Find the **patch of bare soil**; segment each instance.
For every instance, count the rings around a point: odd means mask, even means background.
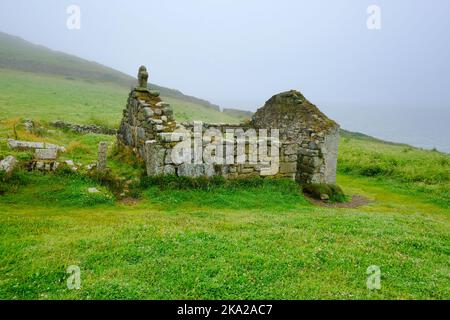
[[[138,204],[139,200],[134,198],[128,197],[122,199],[118,202],[120,203],[128,206],[133,206],[137,204]]]
[[[315,199],[310,196],[306,194],[304,194],[307,199],[313,204],[318,206],[330,208],[356,208],[369,204],[371,201],[367,198],[363,196],[359,195],[355,195],[351,196],[351,200],[347,202],[343,203],[328,203],[324,201]]]

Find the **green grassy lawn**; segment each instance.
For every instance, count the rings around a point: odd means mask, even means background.
[[[23,118],[48,121],[57,120],[63,120],[76,123],[89,124],[98,124],[113,127],[119,127],[122,111],[125,106],[129,91],[126,87],[109,82],[78,79],[55,75],[40,74],[4,69],[0,69],[0,119]],[[193,119],[208,122],[221,122],[236,123],[240,120],[232,116],[204,106],[170,97],[161,97],[165,101],[170,103],[173,108],[175,117],[179,122]]]
[[[293,182],[270,183],[258,188],[246,188],[186,191],[147,189],[138,205],[104,203],[93,205],[73,199],[73,203],[56,201],[70,194],[80,193],[88,185],[78,182],[66,185],[56,177],[50,184],[47,176],[35,177],[36,184],[22,186],[14,196],[0,197],[0,299],[7,299],[232,299],[408,299],[449,299],[449,254],[450,230],[448,210],[429,203],[421,196],[413,197],[392,192],[368,178],[355,178],[341,175],[337,179],[346,192],[363,194],[373,200],[372,204],[356,209],[317,208],[311,205],[303,197]],[[366,268],[377,264],[382,270],[381,291],[371,291],[366,288]],[[65,269],[70,265],[78,265],[81,269],[82,289],[67,290]]]

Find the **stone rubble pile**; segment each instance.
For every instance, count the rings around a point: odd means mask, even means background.
[[[34,159],[30,162],[29,167],[30,170],[51,171],[55,171],[59,164],[57,163],[58,152],[65,152],[66,150],[64,147],[49,143],[42,142],[20,141],[12,139],[8,139],[7,143],[10,149],[21,151],[34,151]]]

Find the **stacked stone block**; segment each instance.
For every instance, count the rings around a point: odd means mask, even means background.
[[[259,109],[252,118],[252,122],[255,127],[272,127],[279,128],[280,132],[280,139],[285,143],[290,143],[291,147],[284,155],[288,161],[297,159],[297,170],[295,174],[295,179],[302,183],[321,183],[334,184],[336,181],[336,169],[339,135],[339,125],[324,115],[316,106],[311,103],[298,91],[292,90],[290,91],[281,93],[274,96],[266,102],[265,106]]]
[[[8,141],[8,145],[10,149],[24,151],[34,151],[34,156],[33,160],[29,164],[29,170],[50,171],[54,171],[58,166],[58,162],[56,161],[58,156],[58,152],[65,152],[65,148],[54,144],[42,142],[21,141],[10,139]]]
[[[173,112],[169,104],[162,102],[157,92],[146,89],[136,88],[130,93],[127,105],[123,112],[123,118],[118,133],[118,139],[120,143],[133,148],[140,157],[145,158],[145,145],[146,141],[156,140],[159,133],[174,131],[176,124],[173,118]]]

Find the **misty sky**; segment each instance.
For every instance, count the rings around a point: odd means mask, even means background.
[[[52,48],[105,64],[134,76],[139,65],[144,64],[150,69],[152,82],[181,90],[185,93],[207,99],[224,107],[239,107],[252,110],[260,106],[273,94],[290,89],[298,89],[313,102],[328,109],[352,107],[371,108],[377,107],[414,108],[432,107],[448,108],[450,104],[450,41],[450,0],[421,1],[407,0],[386,1],[376,0],[267,1],[255,0],[173,1],[33,0],[1,0],[0,5],[0,30]],[[67,30],[66,25],[66,7],[75,3],[81,7],[81,30]],[[367,30],[367,7],[372,4],[378,4],[382,11],[381,30]]]

